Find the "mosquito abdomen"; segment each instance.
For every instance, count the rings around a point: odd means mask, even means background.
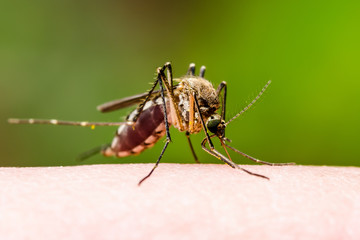
[[[111,146],[104,150],[103,153],[106,156],[110,156],[123,157],[131,155],[135,155],[140,153],[146,149],[152,147],[159,139],[165,135],[164,115],[162,106],[153,102],[151,102],[147,108],[142,111],[134,126],[128,125],[123,125],[119,127],[113,140]],[[128,117],[127,121],[132,121],[132,118],[137,114],[137,110],[134,110]]]

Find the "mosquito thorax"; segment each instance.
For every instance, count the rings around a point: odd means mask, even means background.
[[[212,133],[213,133],[218,136],[221,137],[224,135],[225,126],[225,122],[221,117],[219,114],[212,114],[208,119],[206,123],[207,129]]]
[[[195,93],[199,105],[199,109],[204,120],[205,121],[217,111],[220,107],[220,103],[218,95],[215,88],[213,86],[209,81],[199,76],[187,75],[179,79],[176,79],[179,83],[174,90],[174,94],[178,101],[178,109],[183,123],[183,127],[182,131],[190,131],[190,133],[196,133],[200,132],[203,128],[201,124],[200,117],[199,113],[193,105],[195,110],[194,117],[194,121],[193,125],[191,129],[189,127],[191,102],[190,97]],[[176,121],[172,121],[173,125],[180,130],[180,127],[176,123]]]

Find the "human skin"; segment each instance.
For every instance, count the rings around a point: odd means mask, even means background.
[[[139,187],[137,182],[147,174],[153,165],[149,164],[120,164],[116,165],[93,165],[70,167],[6,168],[0,168],[0,239],[7,239],[278,239],[360,239],[360,168],[348,167],[283,166],[279,167],[263,166],[241,166],[251,171],[268,176],[270,180],[252,176],[224,165],[204,164],[160,164],[152,176]]]

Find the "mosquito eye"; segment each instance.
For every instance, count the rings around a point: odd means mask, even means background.
[[[214,119],[213,115],[212,117],[211,115],[210,120],[208,120],[207,125],[208,130],[213,133],[217,133],[218,127],[219,123],[220,125],[221,120],[219,119]]]

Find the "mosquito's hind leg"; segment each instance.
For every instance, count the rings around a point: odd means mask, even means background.
[[[151,96],[151,95],[155,88],[159,80],[158,81],[158,77],[154,82],[152,87],[151,88],[148,92],[147,96],[146,97],[141,104],[140,103],[136,110],[137,111],[136,115],[130,120],[133,122],[134,125],[135,123],[139,117],[145,106],[145,105],[149,100]]]
[[[158,81],[160,86],[161,94],[161,95],[163,102],[164,119],[166,131],[166,141],[164,146],[161,152],[159,157],[151,171],[145,177],[139,181],[138,185],[141,185],[141,183],[151,176],[151,175],[157,167],[168,145],[171,141],[170,131],[169,130],[168,115],[166,105],[164,90],[163,83],[164,82],[162,78],[163,69],[158,69]]]

